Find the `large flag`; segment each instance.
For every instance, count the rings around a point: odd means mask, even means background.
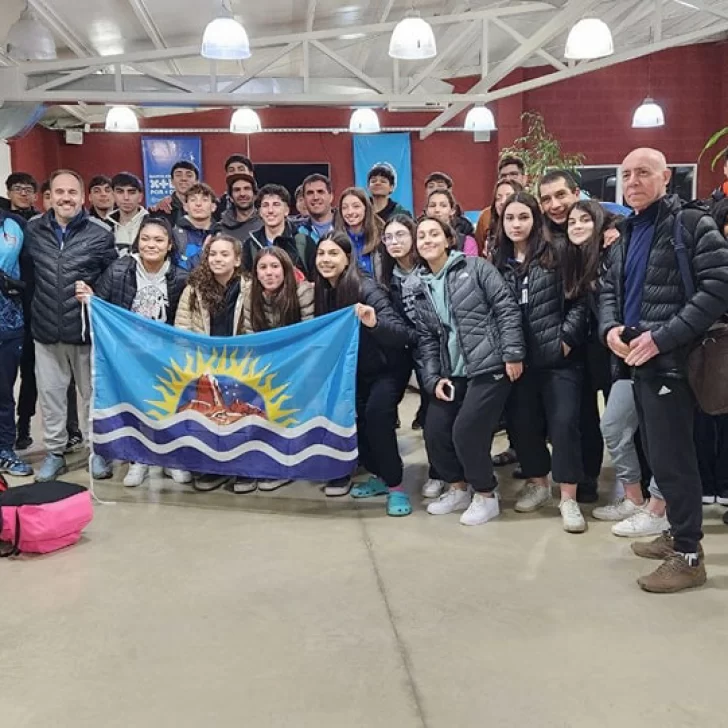
[[[270,331],[238,337],[210,337],[186,332],[146,319],[93,297],[91,305],[93,344],[93,450],[108,459],[119,459],[204,473],[230,474],[265,479],[291,478],[324,481],[349,475],[356,467],[355,380],[359,326],[353,307],[310,321]]]

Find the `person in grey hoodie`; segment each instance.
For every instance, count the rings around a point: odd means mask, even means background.
[[[431,515],[442,515],[465,510],[460,520],[462,525],[480,525],[500,515],[490,452],[493,436],[500,420],[512,382],[521,376],[526,353],[520,313],[515,297],[496,269],[483,258],[467,257],[454,248],[456,237],[450,224],[431,217],[423,217],[417,225],[417,252],[422,261],[418,276],[410,276],[404,281],[403,294],[406,309],[413,313],[417,338],[416,357],[425,389],[430,396],[425,427],[426,449],[433,466],[448,486],[447,491],[427,507]],[[473,487],[474,494],[471,499],[468,483]]]
[[[223,212],[219,222],[213,227],[212,234],[224,233],[238,239],[242,244],[246,244],[251,234],[259,230],[264,226],[255,204],[258,191],[255,179],[252,175],[243,173],[229,175],[226,179],[229,203],[227,209]]]

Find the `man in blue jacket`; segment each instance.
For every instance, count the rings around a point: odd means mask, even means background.
[[[20,257],[23,246],[24,236],[22,224],[19,219],[0,210],[0,472],[18,476],[27,476],[32,474],[32,468],[17,456],[14,450],[16,436],[15,415],[14,386],[22,354],[24,333],[23,302],[23,290],[25,286],[20,280]]]

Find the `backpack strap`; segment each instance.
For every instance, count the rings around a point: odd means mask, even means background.
[[[684,230],[682,224],[683,211],[681,209],[675,217],[672,242],[677,262],[687,299],[692,298],[696,289],[693,277],[688,251],[684,241]]]

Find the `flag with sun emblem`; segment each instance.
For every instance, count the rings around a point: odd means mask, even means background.
[[[273,479],[284,478],[326,481],[350,474],[356,466],[355,381],[359,325],[351,307],[314,320],[257,334],[235,337],[209,337],[182,331],[141,317],[94,297],[91,302],[93,387],[92,427],[94,450],[104,457],[199,472]]]

